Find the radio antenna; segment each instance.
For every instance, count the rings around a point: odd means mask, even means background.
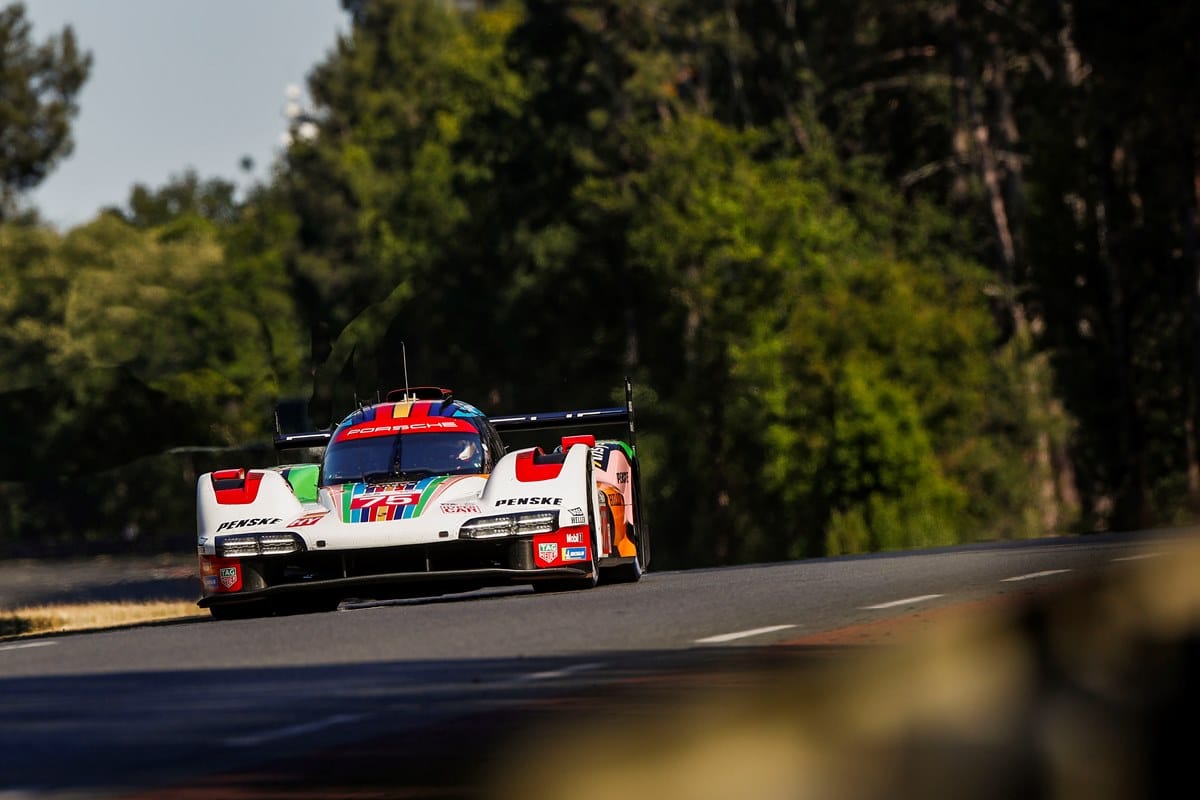
[[[409,387],[410,387],[407,370],[406,346],[402,340],[401,344],[402,352],[402,358],[404,378],[405,388],[405,400],[411,400],[410,391]]]

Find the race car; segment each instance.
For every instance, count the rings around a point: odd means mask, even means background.
[[[278,451],[316,448],[321,461],[252,469],[222,469],[200,475],[197,486],[198,549],[203,596],[197,603],[219,619],[293,611],[332,610],[347,598],[378,600],[467,591],[494,585],[531,584],[537,591],[583,589],[604,582],[637,582],[649,564],[649,532],[642,515],[631,387],[627,380],[625,407],[491,417],[439,387],[405,388],[388,393],[383,402],[357,408],[330,431],[274,435]],[[552,446],[507,450],[501,433],[572,428]],[[604,439],[577,431],[623,424],[624,439]]]

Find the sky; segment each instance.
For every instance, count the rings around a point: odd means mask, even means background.
[[[79,112],[72,127],[75,148],[29,197],[44,219],[63,230],[87,222],[103,207],[124,205],[135,182],[155,188],[192,167],[202,179],[221,177],[244,187],[265,179],[282,148],[281,139],[287,128],[288,86],[304,88],[308,72],[334,48],[338,34],[347,32],[350,21],[337,0],[24,0],[34,42],[40,42],[70,24],[81,48],[93,54],[91,75],[78,96]],[[254,170],[247,175],[239,165],[245,155],[254,159]]]

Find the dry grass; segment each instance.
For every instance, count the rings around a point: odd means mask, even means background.
[[[81,631],[208,615],[197,607],[194,601],[172,601],[87,603],[45,606],[33,606],[0,611],[0,637],[8,637],[55,632]]]

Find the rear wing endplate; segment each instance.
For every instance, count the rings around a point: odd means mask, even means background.
[[[286,434],[278,433],[274,435],[273,442],[276,450],[302,449],[313,448],[323,448],[327,446],[332,436],[332,431],[318,431],[316,432],[307,432]]]

